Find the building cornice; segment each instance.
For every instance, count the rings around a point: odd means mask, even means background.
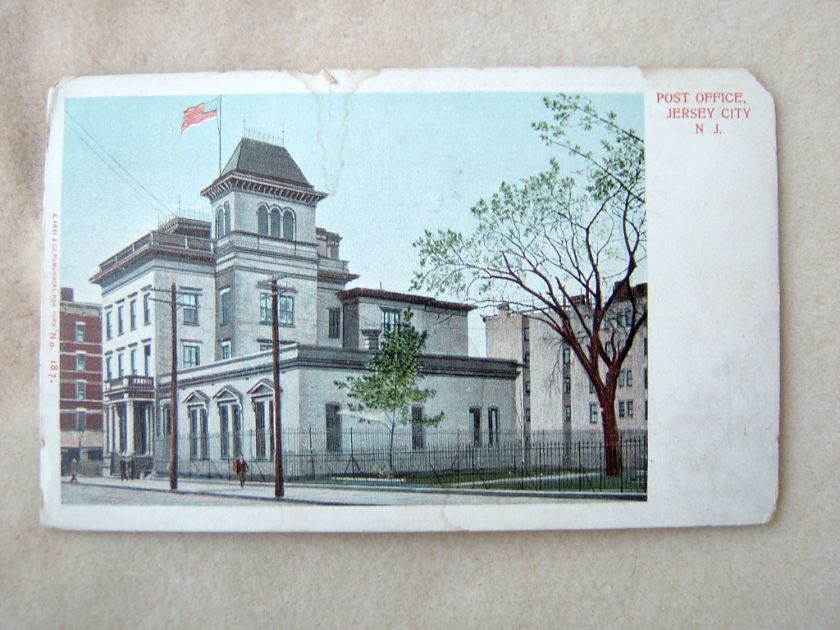
[[[503,359],[493,359],[452,355],[429,355],[420,355],[421,376],[443,376],[504,379],[512,380],[517,377],[519,364],[515,361]],[[366,371],[376,352],[303,345],[296,345],[296,356],[279,360],[281,371],[300,369],[347,371]],[[226,360],[218,371],[208,370],[208,366],[179,371],[179,388],[190,387],[264,374],[270,374],[272,370],[271,353],[266,351],[264,361],[237,368],[237,361]],[[168,391],[170,374],[161,375],[159,394]],[[252,361],[260,355],[250,355],[241,359]],[[189,375],[191,370],[207,372],[194,376]]]
[[[240,171],[235,171],[223,175],[201,191],[201,195],[210,199],[212,203],[221,196],[233,190],[254,193],[271,197],[275,199],[315,206],[318,202],[327,197],[327,193],[308,188],[289,182],[261,177],[257,175]]]

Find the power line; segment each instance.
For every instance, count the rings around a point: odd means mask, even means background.
[[[82,142],[113,172],[125,180],[125,177],[120,175],[91,145],[88,141],[89,140],[103,153],[129,178],[131,182],[138,187],[160,208],[171,213],[171,209],[153,193],[136,177],[127,169],[104,147],[98,142],[91,132],[89,132],[79,120],[67,110],[66,114],[76,127],[77,127],[87,136],[87,141],[73,126],[69,127]]]

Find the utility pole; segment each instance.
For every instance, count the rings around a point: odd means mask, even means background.
[[[274,406],[275,464],[275,499],[282,499],[284,495],[284,487],[282,453],[282,434],[279,359],[279,319],[278,314],[279,306],[278,283],[276,278],[272,278],[271,283],[272,305],[272,343]]]
[[[171,288],[170,302],[171,308],[171,326],[172,330],[171,339],[171,355],[172,367],[171,374],[170,413],[171,423],[170,446],[170,465],[169,472],[170,490],[177,490],[178,486],[177,463],[178,448],[177,443],[177,422],[178,418],[177,393],[177,362],[178,358],[177,345],[177,316],[176,285],[173,281]]]

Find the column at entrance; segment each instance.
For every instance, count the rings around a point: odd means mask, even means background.
[[[104,438],[103,443],[104,450],[103,455],[106,457],[111,453],[111,407],[108,403],[103,406],[103,434]]]
[[[146,455],[149,451],[149,403],[133,403],[134,431],[134,450],[135,454],[139,454]]]
[[[118,425],[118,430],[119,438],[117,447],[120,454],[127,454],[129,449],[128,442],[127,417],[126,406],[124,402],[121,402],[113,406],[116,413],[115,419]]]
[[[126,448],[125,452],[128,454],[135,454],[137,445],[136,443],[135,424],[135,406],[133,402],[127,400],[123,405],[124,411],[126,415],[126,420],[125,424],[126,430]]]

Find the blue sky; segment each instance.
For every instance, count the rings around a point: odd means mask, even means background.
[[[502,181],[515,182],[546,169],[550,158],[566,159],[558,149],[544,146],[530,123],[548,118],[540,93],[437,93],[363,94],[224,95],[222,103],[222,165],[226,162],[246,126],[286,139],[284,144],[314,187],[330,194],[318,207],[318,225],[342,235],[341,255],[361,278],[352,285],[407,291],[418,257],[411,244],[426,229],[471,229],[470,206],[493,193]],[[80,98],[66,100],[62,204],[61,285],[75,287],[78,300],[101,302],[99,288],[87,282],[100,262],[155,227],[168,211],[209,214],[209,202],[198,193],[218,175],[218,133],[214,120],[179,134],[183,110],[217,95]],[[591,95],[594,105],[617,112],[620,124],[643,130],[642,94]],[[477,313],[470,319],[471,354],[483,354],[483,326]]]

